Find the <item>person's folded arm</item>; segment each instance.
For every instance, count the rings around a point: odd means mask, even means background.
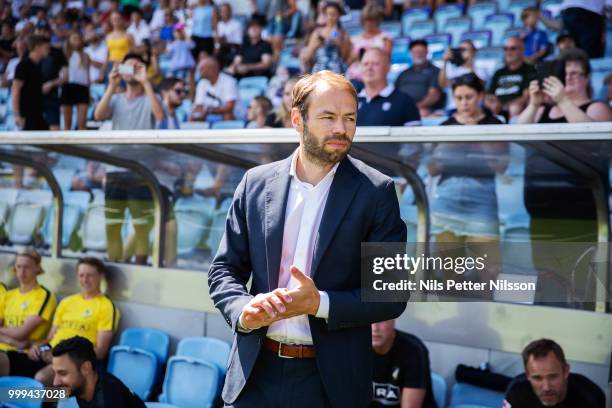
[[[327,321],[328,330],[335,330],[369,325],[375,322],[388,320],[399,317],[406,307],[406,302],[362,302],[361,297],[361,288],[343,291],[326,290],[329,300],[329,315]],[[390,242],[405,243],[407,238],[407,231],[406,226],[400,216],[399,205],[393,181],[389,180],[380,193],[381,199],[375,208],[377,208],[373,226],[366,242]]]
[[[426,390],[419,388],[408,388],[404,387],[401,391],[401,408],[421,408],[423,404],[425,398]]]
[[[0,334],[2,334],[11,337],[16,340],[21,341],[26,340],[28,337],[44,320],[41,316],[35,315],[27,317],[22,325],[17,327],[4,327],[0,328]]]
[[[226,321],[235,333],[237,329],[239,318],[245,305],[254,297],[249,294],[246,286],[251,274],[251,265],[246,217],[246,188],[248,171],[237,188],[228,215],[225,227],[225,232],[221,240],[218,251],[212,263],[208,273],[209,292],[216,308],[220,310]]]

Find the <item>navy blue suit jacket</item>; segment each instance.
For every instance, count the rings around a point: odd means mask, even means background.
[[[396,318],[403,312],[407,303],[361,303],[360,248],[361,242],[406,242],[406,226],[400,217],[398,201],[393,181],[388,177],[348,155],[339,165],[330,189],[316,240],[311,270],[311,275],[318,289],[328,292],[330,303],[328,320],[308,316],[315,350],[318,369],[328,397],[334,407],[366,407],[372,398],[371,323]],[[229,211],[224,234],[208,275],[210,296],[235,334],[222,396],[224,401],[231,404],[236,400],[247,381],[260,351],[268,327],[245,333],[237,331],[237,323],[243,307],[257,294],[269,292],[278,287],[278,282],[286,205],[291,180],[289,173],[291,162],[290,158],[250,169],[243,178],[236,191]],[[250,277],[252,281],[250,291],[246,287]]]

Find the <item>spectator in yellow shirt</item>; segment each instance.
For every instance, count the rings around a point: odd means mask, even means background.
[[[57,304],[56,296],[38,282],[36,277],[44,272],[41,266],[41,257],[34,249],[26,249],[16,255],[13,269],[19,284],[19,288],[7,291],[4,306],[0,311],[0,316],[2,323],[0,330],[0,358],[0,376],[13,374],[9,367],[17,366],[19,361],[27,360],[27,354],[21,350],[28,345],[44,339],[51,324],[51,320]]]
[[[101,293],[101,282],[105,275],[105,267],[103,262],[96,258],[86,257],[79,260],[76,267],[81,292],[63,299],[60,303],[55,314],[52,327],[46,339],[33,345],[27,353],[27,361],[22,361],[21,367],[26,370],[14,374],[11,365],[11,375],[22,375],[34,377],[46,385],[52,385],[54,373],[51,364],[52,358],[51,349],[61,341],[76,336],[85,337],[94,344],[96,354],[98,361],[106,359],[114,333],[118,326],[119,320],[119,311],[108,297]]]

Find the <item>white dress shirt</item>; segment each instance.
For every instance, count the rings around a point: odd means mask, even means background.
[[[278,287],[282,288],[293,289],[299,286],[298,281],[290,274],[290,268],[294,265],[307,276],[312,276],[311,268],[314,252],[315,243],[326,202],[333,179],[339,164],[338,162],[321,181],[315,186],[300,180],[297,175],[296,170],[299,149],[293,154],[290,172],[291,179],[286,208]],[[271,323],[266,336],[280,342],[311,345],[313,343],[307,314],[290,318]],[[326,292],[320,291],[320,303],[315,317],[327,319],[329,315],[329,298]]]

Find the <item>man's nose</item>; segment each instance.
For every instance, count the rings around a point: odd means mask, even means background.
[[[332,132],[333,130],[333,134],[346,134],[346,126],[345,121],[340,116],[338,119],[334,121],[333,127]]]

